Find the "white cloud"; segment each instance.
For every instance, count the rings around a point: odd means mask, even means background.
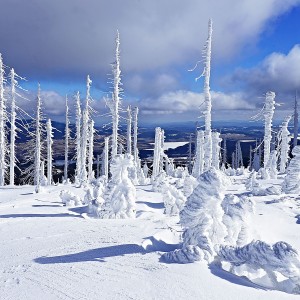
[[[178,90],[180,91],[166,93],[156,99],[146,99],[140,102],[140,106],[142,113],[147,114],[152,114],[156,113],[165,114],[179,114],[198,111],[200,116],[203,107],[204,97],[203,93],[198,93],[182,90]],[[212,99],[213,111],[226,110],[245,110],[254,109],[254,106],[249,103],[246,99],[244,93],[234,93],[224,94],[226,93],[211,91]]]

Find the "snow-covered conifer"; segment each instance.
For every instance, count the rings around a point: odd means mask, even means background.
[[[264,166],[265,168],[268,163],[270,154],[270,148],[272,137],[272,121],[275,109],[275,93],[270,91],[266,93],[265,105],[264,110],[265,129],[264,138]]]
[[[137,144],[138,128],[138,114],[139,110],[138,107],[135,107],[133,114],[134,131],[133,136],[133,152],[135,164],[138,165],[138,148]]]
[[[124,155],[118,155],[114,157],[110,165],[111,171],[112,176],[110,181],[105,192],[104,197],[105,201],[99,214],[101,218],[123,219],[124,218],[134,218],[136,212],[135,208],[136,194],[136,190],[132,182],[129,178],[128,170],[134,166],[133,156],[126,154]]]
[[[80,96],[79,92],[77,92],[75,98],[76,102],[75,107],[76,105],[76,136],[75,140],[76,148],[76,164],[75,177],[76,177],[75,181],[78,183],[80,182],[79,178],[81,174],[81,169],[82,165],[81,158],[82,160],[81,153],[81,148],[82,150],[81,144],[82,140],[81,139],[81,123],[82,119],[81,110]]]
[[[115,61],[112,65],[113,77],[114,75],[113,84],[113,91],[111,99],[107,100],[107,104],[110,110],[112,118],[112,145],[111,143],[112,149],[112,158],[118,154],[118,139],[119,121],[120,115],[119,117],[120,110],[121,98],[120,93],[122,92],[121,85],[121,81],[120,58],[120,42],[119,31],[117,31],[117,34],[115,42],[116,42]]]
[[[69,162],[68,158],[69,152],[69,141],[70,137],[69,120],[69,114],[68,99],[66,95],[65,104],[65,109],[66,107],[65,116],[65,145],[64,164],[64,180],[66,184],[68,181],[68,166]]]
[[[201,131],[197,131],[196,153],[196,155],[192,173],[194,177],[198,177],[202,174],[204,167],[204,131],[200,130]]]
[[[165,209],[165,214],[170,215],[178,215],[181,210],[186,202],[186,198],[180,190],[179,190],[174,186],[166,182],[166,183],[162,185],[162,192]]]
[[[220,148],[221,150],[220,144],[222,140],[220,137],[220,133],[216,132],[213,132],[212,135],[212,167],[216,168],[214,169],[219,169],[220,165]]]
[[[91,180],[94,178],[93,165],[93,160],[94,142],[94,135],[95,131],[94,126],[94,121],[92,120],[91,119],[89,123],[89,127],[88,146],[88,179]]]
[[[127,152],[128,154],[132,154],[132,115],[131,108],[129,105],[127,108]]]
[[[291,160],[289,165],[287,169],[287,174],[282,185],[282,188],[283,192],[288,193],[296,194],[300,193],[300,146],[295,146],[292,151],[293,156],[294,156]]]
[[[105,137],[104,150],[103,148],[102,159],[103,159],[102,166],[102,173],[108,180],[109,172],[109,137]]]
[[[278,136],[279,143],[279,147],[278,147],[280,151],[279,154],[280,162],[280,172],[283,173],[285,172],[289,157],[289,144],[291,139],[289,135],[290,133],[288,129],[288,124],[291,118],[290,116],[287,116],[284,121],[283,121],[281,130],[279,132],[279,138]]]
[[[183,209],[180,213],[180,223],[184,228],[183,241],[183,245],[182,249],[177,250],[164,254],[163,258],[169,261],[184,263],[191,262],[204,259],[209,262],[213,260],[215,253],[214,245],[222,244],[227,234],[226,228],[222,221],[224,213],[221,205],[224,195],[225,188],[229,183],[229,179],[220,171],[213,169],[200,174],[198,185],[188,199]]]
[[[161,169],[161,163],[162,145],[162,141],[163,135],[162,131],[160,127],[157,127],[155,130],[155,142],[154,149],[153,162],[153,166],[152,177],[155,178],[160,173]]]
[[[6,157],[7,152],[6,129],[7,116],[6,107],[6,100],[4,96],[4,85],[5,81],[4,72],[4,66],[1,53],[0,54],[0,186],[4,186],[5,182],[5,178],[7,170],[7,166]]]
[[[48,185],[51,185],[52,183],[52,159],[53,161],[52,154],[53,136],[52,128],[51,119],[48,119],[47,124],[47,177]]]

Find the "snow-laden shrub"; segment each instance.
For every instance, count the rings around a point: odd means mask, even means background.
[[[198,184],[198,182],[196,178],[190,175],[187,175],[184,180],[183,187],[183,193],[185,197],[189,197]]]
[[[230,167],[226,169],[225,170],[225,174],[228,176],[235,176],[236,174],[236,170]]]
[[[162,185],[166,182],[167,178],[167,176],[165,172],[163,171],[161,172],[154,178],[152,178],[152,190],[155,192],[161,192]]]
[[[289,193],[296,194],[300,193],[300,146],[295,146],[292,151],[293,156],[294,156],[291,160],[289,165],[287,169],[287,174],[282,185],[282,191],[288,194]]]
[[[173,177],[174,176],[175,178],[179,178],[184,179],[188,174],[188,170],[185,168],[181,167],[177,167],[174,171]]]
[[[76,195],[70,191],[66,190],[62,190],[59,195],[63,203],[67,206],[77,206],[82,205],[82,203],[80,197],[77,195]]]
[[[234,175],[238,176],[241,176],[245,174],[245,168],[243,167],[241,167],[236,170],[236,174]]]
[[[183,263],[187,261],[180,261],[180,257],[182,257],[186,251],[195,251],[195,255],[190,255],[192,262],[195,258],[203,260],[212,261],[215,254],[214,246],[217,244],[224,243],[224,240],[227,234],[226,228],[222,221],[224,213],[221,205],[224,195],[225,188],[230,182],[228,178],[220,171],[213,169],[211,169],[201,174],[198,179],[199,183],[190,196],[180,214],[180,222],[184,229],[183,238],[183,245],[182,249],[163,255],[163,258],[170,261]]]
[[[86,193],[84,197],[84,204],[88,204],[88,214],[95,217],[99,217],[99,214],[102,206],[104,202],[104,200],[103,196],[105,191],[106,185],[106,176],[102,176],[97,179],[93,179],[91,182],[91,186],[90,186],[86,189]]]
[[[136,212],[135,207],[136,193],[136,189],[129,177],[128,170],[134,166],[134,163],[132,155],[127,154],[123,155],[116,155],[111,164],[111,173],[112,177],[107,186],[104,196],[105,201],[100,212],[99,213],[99,217],[104,218],[117,218],[115,219],[124,218],[134,218]]]
[[[223,222],[227,229],[227,235],[225,238],[225,243],[232,245],[236,245],[240,246],[244,245],[250,241],[249,228],[251,221],[251,217],[254,212],[254,204],[249,197],[243,196],[238,197],[232,194],[227,194],[224,198],[221,204],[224,211]]]
[[[186,202],[186,198],[180,190],[179,190],[174,186],[168,183],[165,183],[162,187],[162,192],[165,209],[164,213],[168,215],[178,215],[181,210]]]
[[[262,241],[254,241],[242,247],[222,246],[218,252],[218,260],[221,262],[225,262],[230,263],[230,272],[240,276],[246,276],[251,280],[258,284],[291,293],[300,293],[300,262],[298,253],[292,246],[285,242],[278,242],[272,245],[270,245]],[[279,283],[279,281],[276,273],[280,273],[285,279]]]

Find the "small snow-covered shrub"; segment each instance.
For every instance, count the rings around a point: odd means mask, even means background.
[[[82,205],[82,204],[81,200],[79,196],[74,194],[70,191],[66,190],[62,190],[59,195],[63,203],[67,206],[77,206]]]
[[[251,280],[258,284],[291,293],[300,293],[300,262],[298,253],[292,246],[285,242],[278,242],[272,245],[270,245],[262,241],[254,241],[242,247],[222,246],[218,252],[218,260],[221,262],[230,262],[230,272],[240,276],[245,275]],[[280,282],[279,283],[276,272],[281,274],[286,279]],[[263,277],[260,271],[264,271],[264,276],[268,277],[268,281]]]
[[[244,245],[250,241],[250,236],[248,232],[251,221],[251,217],[254,212],[254,204],[249,197],[243,196],[238,197],[232,194],[227,194],[224,198],[222,202],[222,207],[224,211],[223,222],[227,229],[227,235],[225,238],[225,243],[232,245],[236,245],[240,246]]]
[[[292,194],[300,193],[300,146],[295,146],[292,151],[292,153],[294,156],[290,162],[290,163],[287,169],[287,174],[282,185],[282,190],[287,194],[291,193]]]
[[[184,227],[183,240],[183,248],[163,255],[163,258],[169,261],[184,263],[187,259],[181,262],[179,258],[183,257],[185,252],[196,251],[193,256],[190,252],[190,257],[212,261],[215,254],[214,246],[219,243],[223,243],[227,233],[226,228],[222,221],[224,213],[221,205],[224,195],[225,188],[229,184],[230,180],[220,171],[213,169],[211,169],[201,174],[198,179],[199,183],[190,196],[180,214],[180,224]]]
[[[98,215],[102,218],[111,218],[113,219],[134,218],[136,212],[135,207],[136,193],[136,189],[129,177],[128,170],[133,167],[134,164],[132,155],[127,154],[123,155],[116,155],[111,164],[111,171],[112,177],[108,184],[104,194],[104,203]]]
[[[252,171],[248,179],[246,180],[245,185],[246,189],[250,191],[253,191],[255,189],[260,188],[260,185],[257,179],[256,178],[257,174],[256,171]]]
[[[179,213],[183,207],[186,201],[186,197],[184,196],[182,192],[172,185],[167,183],[165,183],[162,187],[162,192],[165,209],[165,214],[170,215],[175,215],[179,214]]]

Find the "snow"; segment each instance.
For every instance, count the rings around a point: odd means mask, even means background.
[[[163,149],[165,151],[169,150],[170,149],[175,149],[177,148],[185,145],[189,143],[187,142],[164,142]],[[149,143],[152,145],[154,145],[154,143]],[[148,150],[154,150],[152,149],[145,149]]]
[[[0,188],[0,237],[1,241],[0,264],[0,291],[1,299],[90,299],[222,299],[226,300],[243,299],[298,299],[299,296],[264,288],[244,278],[229,273],[212,264],[208,266],[206,262],[198,262],[190,264],[167,264],[160,260],[161,254],[180,248],[182,230],[178,223],[180,217],[165,215],[162,194],[152,191],[151,185],[137,186],[136,219],[92,219],[87,216],[85,207],[67,207],[63,205],[59,196],[62,190],[66,189],[65,185],[43,187],[43,192],[35,195],[33,186],[11,187]],[[250,231],[254,240],[260,239],[267,243],[272,244],[282,240],[292,245],[293,249],[300,250],[299,225],[296,217],[300,214],[299,195],[284,195],[250,196],[256,207]],[[238,196],[246,193],[244,182],[249,175],[232,176],[232,184],[227,188],[227,192]],[[284,178],[280,174],[276,180],[260,180],[263,188],[273,185],[280,187]],[[72,193],[83,199],[86,191],[68,184],[67,189]]]

